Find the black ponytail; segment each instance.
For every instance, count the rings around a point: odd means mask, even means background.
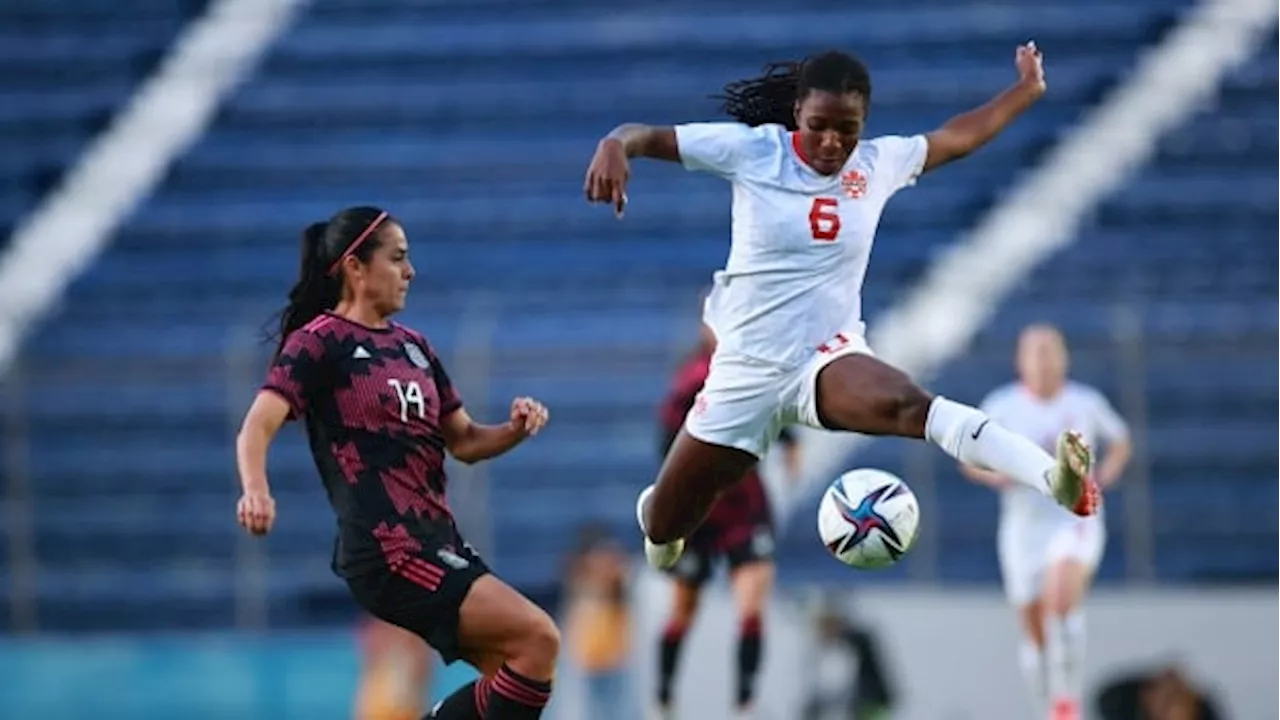
[[[279,315],[279,326],[276,333],[277,347],[274,355],[279,355],[288,336],[310,322],[325,311],[334,308],[340,299],[342,281],[340,276],[331,276],[327,274],[328,265],[323,261],[323,243],[328,223],[319,221],[307,227],[302,236],[298,279],[289,292],[287,305]]]
[[[343,278],[341,272],[334,272],[336,266],[345,255],[351,255],[366,263],[379,244],[377,230],[392,221],[383,210],[373,207],[356,207],[344,210],[326,222],[319,222],[309,225],[302,234],[298,279],[289,292],[287,306],[278,313],[277,326],[269,337],[277,343],[273,357],[278,357],[288,337],[326,311],[335,308],[342,298]]]

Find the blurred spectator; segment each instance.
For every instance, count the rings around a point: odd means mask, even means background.
[[[358,630],[362,664],[354,711],[354,720],[417,720],[425,713],[423,698],[431,679],[432,663],[431,648],[417,635],[375,618],[367,617]]]
[[[1176,666],[1167,666],[1154,672],[1133,674],[1113,680],[1102,688],[1097,699],[1097,714],[1103,720],[1220,720],[1224,717],[1217,709],[1212,699],[1202,690],[1195,689],[1182,672]]]
[[[630,620],[627,602],[627,558],[603,526],[588,522],[580,531],[577,545],[569,560],[565,579],[567,604],[565,627],[569,657],[582,673],[587,690],[587,718],[627,719],[636,700],[629,693],[626,670],[629,652]]]

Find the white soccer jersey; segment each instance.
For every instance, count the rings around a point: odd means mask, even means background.
[[[695,123],[675,127],[681,161],[687,169],[708,172],[732,182],[732,243],[726,268],[716,273],[703,317],[718,337],[718,352],[794,367],[809,361],[817,348],[841,331],[861,331],[861,290],[876,231],[885,204],[895,192],[912,184],[923,169],[928,143],[924,136],[886,136],[861,141],[839,174],[821,176],[802,159],[797,136],[777,124],[753,128],[739,123]]]
[[[981,409],[990,417],[1011,431],[1029,438],[1051,454],[1055,453],[1057,436],[1064,430],[1078,430],[1089,445],[1096,450],[1100,441],[1110,443],[1127,437],[1129,431],[1125,422],[1100,392],[1084,383],[1068,382],[1055,398],[1048,400],[1039,399],[1020,384],[1012,383],[994,391],[981,403]],[[1015,483],[1002,492],[1002,516],[1005,521],[1051,522],[1072,516],[1052,499],[1035,490]]]

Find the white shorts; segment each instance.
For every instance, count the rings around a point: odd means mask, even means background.
[[[1091,573],[1095,571],[1102,557],[1105,545],[1105,527],[1100,516],[1082,518],[1064,514],[1061,519],[1035,520],[1015,517],[1002,520],[998,534],[998,551],[1005,592],[1010,603],[1015,606],[1025,606],[1037,599],[1041,594],[1046,570],[1063,560],[1073,560],[1084,564]]]
[[[694,438],[712,444],[736,448],[763,457],[784,426],[798,424],[822,429],[818,418],[816,384],[819,371],[834,360],[849,354],[873,355],[863,336],[855,332],[843,332],[824,345],[807,363],[795,368],[787,368],[774,364],[734,355],[717,354],[713,357],[709,375],[685,421],[685,429]]]

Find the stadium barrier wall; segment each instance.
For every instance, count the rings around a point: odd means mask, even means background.
[[[1168,664],[1180,666],[1197,684],[1210,690],[1229,718],[1280,718],[1277,702],[1277,595],[1275,587],[1236,589],[1154,588],[1097,590],[1086,604],[1088,661],[1085,678],[1090,700],[1102,682],[1120,673]],[[1031,715],[1029,697],[1017,663],[1018,621],[998,590],[954,588],[925,589],[885,586],[856,590],[856,579],[834,593],[852,618],[876,632],[903,700],[893,720],[1024,720]],[[677,689],[680,717],[709,718],[729,717],[737,620],[728,588],[722,582],[709,589],[682,658]],[[798,718],[815,664],[811,603],[805,596],[789,596],[775,602],[766,619],[766,652],[758,700],[762,718]],[[657,642],[668,606],[670,587],[662,578],[644,570],[635,583],[636,631],[634,662],[636,688],[654,688]],[[566,713],[556,720],[585,720]]]
[[[1216,697],[1228,717],[1274,717],[1276,668],[1280,666],[1280,643],[1276,643],[1278,588],[1238,589],[1155,589],[1097,591],[1085,607],[1088,623],[1088,667],[1085,679],[1091,700],[1101,683],[1115,675],[1158,665],[1176,664]],[[876,632],[903,700],[894,720],[1023,720],[1031,714],[1028,696],[1018,665],[1018,621],[996,589],[899,589],[883,587],[855,591],[853,578],[849,586],[832,592],[851,617]],[[687,644],[676,691],[680,717],[729,717],[737,620],[728,588],[721,582],[708,591]],[[798,595],[778,598],[765,620],[765,657],[758,702],[762,716],[795,719],[808,696],[814,660],[813,602]],[[635,687],[654,688],[655,650],[669,602],[669,584],[649,570],[642,570],[635,585]],[[585,720],[565,714],[557,720]]]
[[[79,718],[147,720],[162,718],[268,720],[290,717],[339,720],[350,717],[358,670],[355,637],[349,630],[285,633],[11,639],[0,641],[0,717],[52,720]],[[1163,589],[1100,591],[1086,604],[1089,624],[1087,685],[1092,693],[1108,676],[1175,662],[1222,704],[1227,718],[1280,718],[1277,702],[1277,596],[1274,588],[1213,590]],[[854,619],[876,632],[903,700],[894,720],[1022,720],[1028,716],[1027,696],[1016,662],[1016,619],[996,590],[880,588],[862,591],[842,589],[835,593]],[[681,717],[729,718],[736,616],[726,587],[719,583],[710,586],[682,660],[677,694]],[[783,720],[798,718],[813,666],[810,604],[804,595],[782,595],[770,610],[759,700],[762,717]],[[668,584],[645,571],[634,585],[635,629],[632,676],[636,712],[642,707],[653,684],[654,652],[668,602]],[[547,720],[583,720],[581,682],[567,666],[558,677],[557,693]],[[461,664],[437,671],[431,696],[438,699],[475,676]]]
[[[314,720],[350,720],[360,668],[355,631],[351,630],[254,634],[205,634],[80,638],[37,636],[30,639],[8,638],[0,641],[0,719],[70,720],[89,717],[99,720],[228,720],[280,720],[287,717]],[[474,672],[460,663],[436,670],[430,696],[439,698],[474,678]]]

